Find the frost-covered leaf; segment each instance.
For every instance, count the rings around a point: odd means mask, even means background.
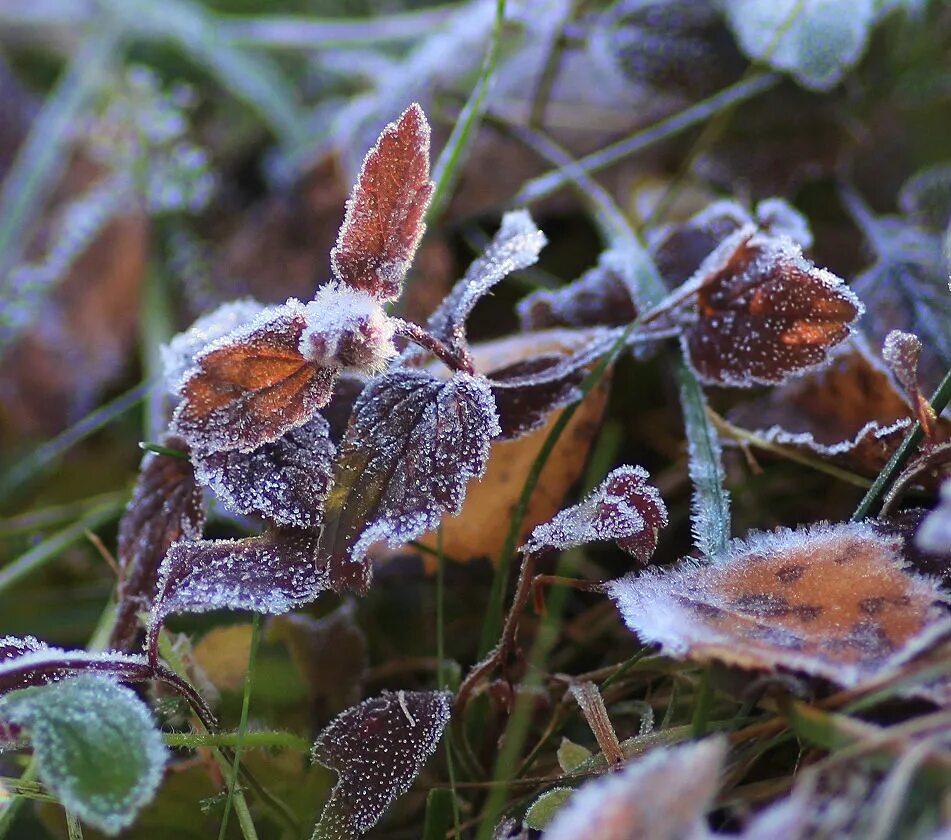
[[[611,584],[611,592],[628,627],[646,643],[659,643],[666,654],[702,661],[718,660],[747,669],[802,671],[850,687],[896,668],[951,630],[951,619],[940,604],[943,598],[935,582],[905,571],[899,542],[879,534],[865,523],[845,523],[750,534],[745,540],[734,540],[723,554],[702,565],[690,560],[667,572],[649,570],[638,577],[629,576]]]
[[[169,393],[177,395],[187,372],[194,366],[196,356],[210,344],[254,320],[265,307],[260,303],[251,299],[241,299],[223,304],[212,311],[198,318],[189,329],[175,336],[165,345],[161,346],[161,354],[165,386]]]
[[[333,271],[338,280],[352,288],[368,292],[381,302],[399,298],[403,280],[425,228],[424,217],[434,188],[429,178],[429,126],[421,107],[414,103],[394,122],[385,127],[376,144],[367,154],[357,183],[347,204],[346,213],[336,245],[330,254]]]
[[[104,676],[86,674],[48,685],[13,693],[0,698],[0,717],[26,729],[33,748],[40,778],[69,810],[94,827],[111,836],[132,824],[142,807],[151,801],[160,783],[168,755],[161,735],[144,703],[129,689]]]
[[[623,255],[614,250],[606,250],[601,255],[597,265],[586,272],[576,281],[555,290],[538,290],[520,301],[517,308],[522,330],[541,330],[555,327],[622,326],[634,321],[637,314],[632,291],[627,283],[627,273],[621,263]]]
[[[483,254],[471,264],[465,275],[454,287],[429,319],[428,328],[437,337],[455,349],[466,348],[466,321],[475,305],[491,288],[511,273],[534,264],[547,241],[543,233],[538,229],[527,211],[521,210],[505,213],[499,229]]]
[[[368,585],[370,570],[365,560],[369,547],[384,540],[392,547],[398,547],[437,525],[444,513],[457,514],[461,508],[469,480],[483,475],[488,458],[491,439],[500,432],[492,393],[485,379],[457,372],[447,382],[423,370],[395,370],[371,382],[358,399],[348,431],[341,445],[333,488],[327,502],[320,549],[333,568],[351,567],[354,579]]]
[[[319,535],[317,531],[285,528],[266,531],[263,535],[237,540],[182,541],[172,545],[162,563],[148,630],[147,648],[154,659],[160,629],[169,615],[184,613],[200,613],[223,609],[247,610],[265,614],[280,614],[314,600],[320,592],[335,588],[327,567],[318,562],[317,546]]]
[[[544,425],[553,411],[575,402],[581,398],[580,384],[596,361],[608,351],[618,337],[614,332],[590,330],[571,334],[566,331],[553,331],[540,334],[538,353],[486,373],[498,411],[502,440],[513,439],[529,433]]]
[[[579,504],[562,510],[551,521],[537,527],[521,551],[535,553],[550,549],[564,549],[602,540],[612,540],[642,563],[647,564],[656,547],[659,530],[667,525],[667,509],[656,487],[648,483],[649,474],[640,466],[623,466],[615,469]]]
[[[216,497],[228,510],[239,514],[260,516],[274,524],[308,528],[318,528],[322,522],[324,502],[330,489],[336,450],[329,436],[329,425],[322,415],[317,414],[310,421],[290,431],[274,442],[265,444],[248,454],[237,450],[194,454],[193,459],[198,480],[213,491]]]
[[[307,326],[304,305],[291,298],[285,305],[264,310],[254,321],[214,342],[197,356],[196,365],[187,375],[181,387],[182,400],[173,416],[172,429],[194,449],[204,451],[239,450],[249,452],[280,437],[289,430],[305,423],[330,399],[335,373],[334,369],[323,368],[305,358],[300,349],[301,338]]]
[[[939,232],[946,230],[951,219],[951,163],[941,163],[918,171],[903,184],[898,195],[898,204],[901,211],[912,222],[932,231]]]
[[[791,381],[763,396],[742,405],[730,412],[729,419],[741,427],[754,430],[760,438],[826,458],[836,464],[864,475],[877,475],[911,426],[912,408],[895,386],[886,369],[862,341],[853,341],[832,354],[830,364]]]
[[[700,378],[708,384],[747,387],[757,384],[775,384],[827,361],[829,351],[849,336],[864,307],[838,277],[813,265],[802,256],[800,248],[787,237],[774,237],[746,227],[727,238],[702,264],[686,288],[697,286],[695,302],[681,336],[684,350]]]
[[[144,456],[133,495],[119,524],[118,535],[118,559],[120,570],[117,613],[110,642],[115,649],[130,650],[138,631],[137,613],[149,610],[158,577],[158,569],[170,545],[180,539],[196,540],[201,537],[205,520],[202,492],[196,481],[192,465],[188,459],[150,452]],[[175,436],[167,435],[162,438],[162,446],[187,452],[187,444]]]
[[[530,805],[525,814],[524,825],[529,828],[539,831],[544,830],[552,821],[558,813],[570,799],[574,792],[574,788],[566,787],[557,787],[543,793]]]
[[[583,785],[557,814],[543,835],[544,840],[576,840],[583,837],[596,837],[600,840],[705,840],[709,835],[704,815],[719,788],[719,778],[727,752],[725,740],[714,738],[699,742],[657,749],[630,763],[621,771]]]
[[[911,223],[898,216],[874,217],[855,194],[845,193],[846,203],[875,255],[875,262],[852,281],[852,287],[867,306],[862,326],[875,346],[881,346],[890,331],[897,329],[918,336],[923,345],[919,371],[926,391],[936,387],[944,373],[951,365],[951,295],[948,288],[948,268],[942,250],[942,234]]]
[[[420,692],[396,691],[369,699],[341,714],[322,731],[314,746],[313,759],[338,773],[339,777],[314,832],[314,840],[350,840],[364,834],[376,824],[395,799],[408,791],[425,763],[434,752],[451,715],[451,695],[446,692]]]
[[[951,554],[951,479],[943,482],[939,504],[924,520],[916,536],[916,542],[919,548],[925,551],[946,554]]]
[[[803,86],[811,90],[824,91],[832,89],[864,53],[875,16],[875,0],[723,0],[724,11],[742,49],[752,59],[766,62],[775,68],[787,72]]]
[[[886,337],[882,347],[882,358],[901,386],[910,402],[915,408],[916,414],[927,436],[933,437],[937,420],[935,413],[927,398],[921,391],[918,372],[922,349],[922,344],[918,336],[893,329]]]
[[[569,773],[577,768],[583,763],[592,757],[592,751],[582,745],[576,743],[563,736],[556,754],[559,766],[564,773]]]

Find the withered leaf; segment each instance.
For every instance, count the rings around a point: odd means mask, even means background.
[[[335,246],[331,253],[332,268],[337,279],[353,288],[366,291],[382,302],[399,298],[403,280],[425,228],[424,217],[434,188],[429,178],[429,126],[421,107],[414,103],[393,123],[386,125],[375,146],[367,153],[360,175],[348,201],[345,217]]]
[[[312,601],[323,591],[334,588],[335,583],[328,569],[317,561],[318,533],[310,530],[283,528],[270,530],[259,536],[236,540],[181,541],[172,545],[162,563],[147,636],[147,648],[154,659],[160,629],[169,615],[185,613],[200,613],[224,609],[246,610],[266,614],[280,614]]]
[[[213,343],[196,357],[196,366],[188,375],[181,387],[182,399],[174,414],[172,427],[193,449],[208,452],[237,449],[246,453],[277,439],[292,428],[304,424],[330,399],[335,373],[333,369],[320,367],[304,358],[299,347],[301,337],[307,325],[304,306],[292,298],[284,305],[266,310],[248,325]]]
[[[798,246],[786,237],[773,237],[745,227],[725,240],[704,262],[688,285],[697,285],[694,314],[697,319],[685,327],[682,336],[685,352],[701,379],[708,384],[743,387],[781,383],[790,376],[825,363],[832,348],[848,338],[863,309],[857,297],[835,276],[804,259]]]
[[[434,752],[451,715],[451,695],[446,692],[424,692],[396,691],[369,699],[339,715],[318,737],[313,750],[313,759],[338,773],[339,777],[315,830],[314,837],[320,840],[344,840],[362,835],[375,825],[395,799],[407,792],[427,760]]]
[[[576,840],[583,837],[596,837],[600,840],[674,840],[701,840],[709,836],[705,816],[720,786],[720,776],[727,752],[725,741],[720,737],[672,747],[661,747],[630,763],[622,771],[583,785],[557,814],[545,832],[545,840]]]
[[[656,547],[659,530],[667,524],[667,509],[656,487],[648,483],[649,474],[640,466],[623,466],[615,469],[580,504],[561,510],[551,521],[536,527],[522,551],[535,553],[549,549],[563,549],[601,540],[612,540],[642,563],[648,563]]]
[[[846,523],[751,534],[744,540],[734,540],[725,554],[702,566],[688,560],[669,572],[650,571],[613,582],[611,592],[627,625],[646,643],[659,643],[666,654],[700,661],[717,660],[746,669],[800,671],[852,688],[875,676],[889,673],[951,630],[951,618],[940,604],[942,597],[935,581],[905,571],[899,542],[882,536],[865,523]]]
[[[118,559],[120,571],[117,612],[110,641],[112,647],[119,650],[131,649],[138,631],[137,614],[150,608],[158,577],[160,565],[170,545],[181,539],[196,540],[201,537],[205,520],[202,492],[196,481],[192,465],[188,459],[150,452],[144,456],[133,496],[119,524],[118,535]],[[187,444],[171,434],[162,438],[163,446],[187,452]]]
[[[486,380],[457,372],[447,382],[425,370],[396,370],[370,383],[357,401],[350,425],[341,446],[333,488],[326,504],[321,551],[333,567],[352,566],[355,579],[362,575],[368,585],[370,570],[364,559],[371,545],[383,540],[395,548],[435,527],[444,513],[459,513],[469,480],[481,476],[487,463],[491,439],[499,433],[495,404]]]
[[[239,514],[260,516],[274,524],[308,528],[320,527],[323,517],[324,502],[330,490],[336,449],[329,436],[329,425],[322,415],[316,414],[311,420],[249,453],[237,450],[194,454],[193,458],[198,481],[212,489],[217,499],[229,510]]]
[[[472,263],[464,276],[453,288],[429,319],[428,326],[429,331],[454,349],[466,348],[466,322],[477,302],[494,286],[511,273],[534,264],[547,241],[544,235],[536,226],[526,210],[506,212],[499,229],[482,256]]]

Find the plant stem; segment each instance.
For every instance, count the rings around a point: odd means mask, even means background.
[[[473,361],[464,347],[456,348],[450,347],[422,327],[414,323],[397,318],[393,318],[397,335],[404,337],[430,352],[442,361],[451,371],[461,371],[471,375],[475,373]]]
[[[247,671],[245,679],[240,719],[231,771],[231,776],[225,809],[219,832],[219,840],[223,840],[227,835],[227,827],[231,810],[235,799],[235,788],[238,783],[241,757],[247,725],[251,694],[253,686],[256,659],[260,638],[260,614],[253,614],[251,640]]]
[[[188,460],[189,456],[187,452],[178,449],[167,447],[163,445],[147,441],[140,441],[138,445],[141,450],[155,453],[161,455],[175,458],[181,460]]]
[[[923,430],[920,423],[916,421],[914,425],[871,486],[852,515],[852,521],[861,521],[869,516],[872,509],[894,480],[923,438]],[[951,369],[949,369],[930,401],[936,415],[940,415],[951,400]]]
[[[204,734],[194,733],[165,733],[164,739],[167,746],[179,748],[234,747],[240,742],[245,748],[274,749],[286,749],[301,752],[310,752],[311,742],[293,733],[278,731],[255,731],[242,734],[238,732]]]

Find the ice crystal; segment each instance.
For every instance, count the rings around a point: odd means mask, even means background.
[[[563,549],[603,540],[612,540],[642,563],[648,562],[656,546],[659,530],[667,525],[667,510],[657,489],[648,483],[649,473],[639,466],[622,466],[614,470],[579,504],[560,511],[551,521],[536,527],[522,551],[532,553],[550,549]]]
[[[324,729],[314,745],[313,756],[314,760],[338,772],[339,777],[314,833],[314,840],[344,840],[364,834],[376,824],[395,799],[407,792],[425,763],[434,752],[450,718],[452,696],[446,692],[396,691],[369,699],[341,714]]]

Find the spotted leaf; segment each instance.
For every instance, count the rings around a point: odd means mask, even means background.
[[[338,780],[324,809],[313,836],[314,840],[350,840],[367,832],[377,823],[395,799],[407,792],[427,760],[434,752],[451,714],[451,695],[445,692],[398,692],[385,692],[342,713],[320,734],[313,748],[313,759],[338,773]]]
[[[595,490],[579,504],[561,511],[549,522],[537,527],[522,551],[535,553],[549,549],[563,549],[597,541],[612,540],[642,563],[647,563],[656,547],[659,530],[667,524],[667,509],[656,487],[648,483],[649,473],[639,466],[624,466],[614,469]]]
[[[742,668],[772,671],[779,669],[809,673],[850,688],[894,669],[951,630],[951,622],[936,582],[905,571],[899,542],[882,536],[866,524],[846,523],[751,534],[744,540],[734,540],[726,552],[703,565],[687,560],[668,572],[652,570],[614,582],[609,589],[626,623],[645,643],[658,643],[666,654],[700,661],[719,660]]]
[[[399,298],[403,280],[425,229],[424,218],[433,189],[429,176],[429,152],[430,128],[421,107],[414,103],[393,123],[386,126],[375,145],[366,156],[361,172],[349,200],[336,245],[330,254],[333,271],[338,280],[354,289],[368,292],[381,302]]]

